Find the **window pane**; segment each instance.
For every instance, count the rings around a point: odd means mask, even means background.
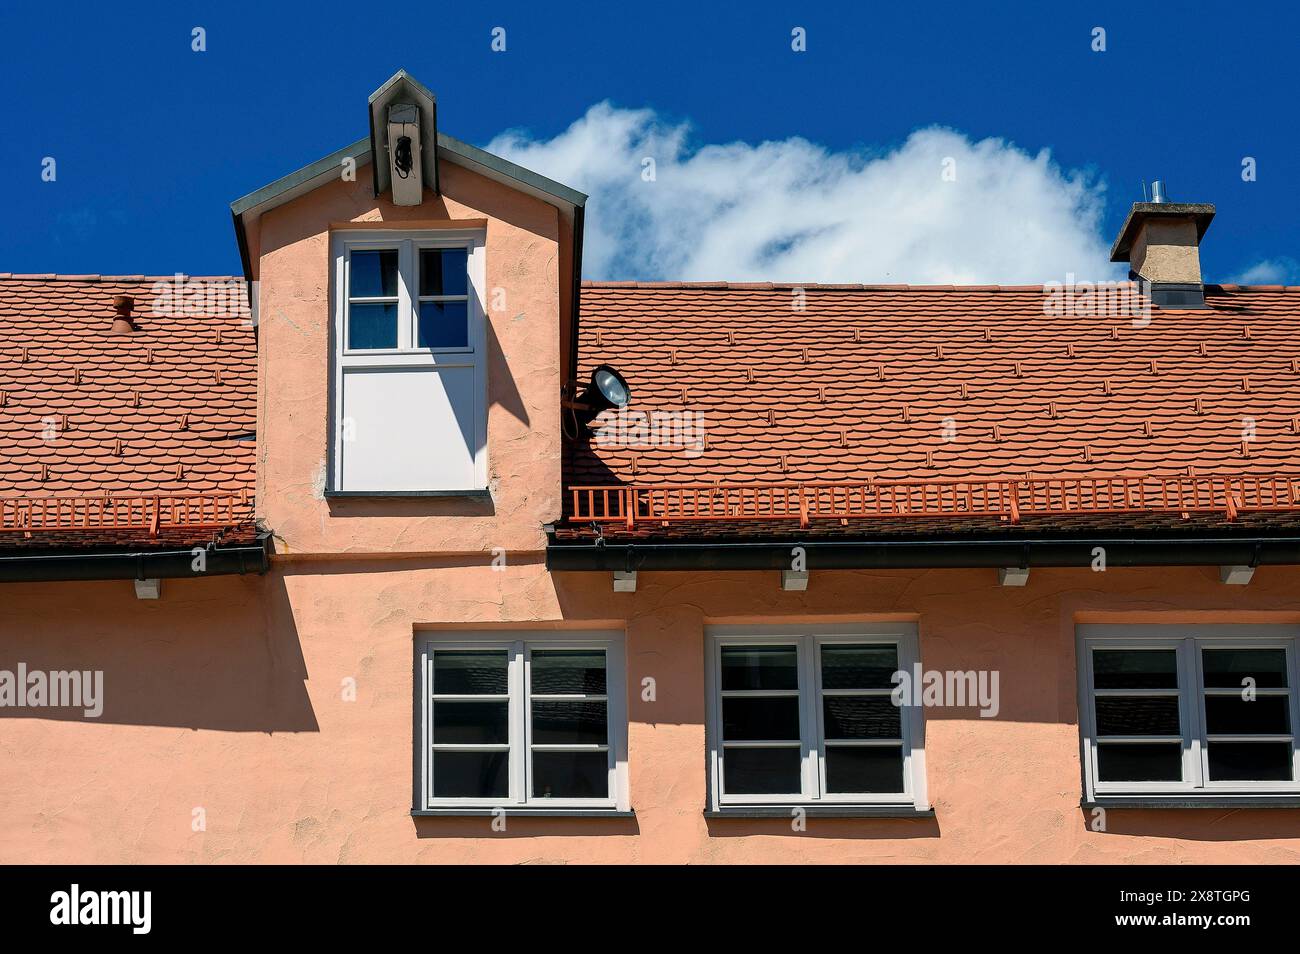
[[[776,749],[726,749],[723,756],[724,790],[726,794],[796,794],[801,791],[800,770],[800,749],[793,747]]]
[[[1289,700],[1284,696],[1258,696],[1251,700],[1244,699],[1239,695],[1225,696],[1206,696],[1205,701],[1207,732],[1212,735],[1237,734],[1290,734]]]
[[[534,751],[532,756],[533,774],[533,795],[537,797],[600,798],[608,797],[608,756],[606,752],[552,752]]]
[[[530,673],[531,691],[535,694],[587,694],[604,695],[606,691],[606,660],[604,651],[580,650],[535,650],[531,652]]]
[[[1209,742],[1208,747],[1208,766],[1209,778],[1214,781],[1290,781],[1292,777],[1292,757],[1290,742],[1244,743]]]
[[[897,648],[893,646],[861,646],[823,645],[821,649],[822,685],[824,689],[855,689],[894,688],[892,677],[897,670]]]
[[[1177,688],[1176,650],[1093,650],[1094,687],[1098,689],[1128,689]]]
[[[504,694],[508,693],[507,652],[503,651],[435,651],[434,656],[434,693],[445,695],[480,694]]]
[[[1097,749],[1099,781],[1182,781],[1182,743],[1113,743],[1099,745]]]
[[[397,347],[397,305],[372,303],[367,304],[349,303],[348,348],[354,350],[393,348]]]
[[[1254,678],[1256,688],[1282,688],[1287,686],[1285,649],[1205,649],[1202,653],[1205,687],[1210,688],[1242,688],[1244,679],[1248,677]]]
[[[798,697],[766,698],[732,697],[723,699],[723,738],[727,741],[771,741],[800,739],[799,703]]]
[[[721,651],[722,663],[721,689],[725,690],[798,689],[797,652],[795,646],[724,646]]]
[[[440,744],[484,744],[505,743],[509,741],[508,720],[508,702],[504,700],[483,702],[439,701],[433,704],[433,742]]]
[[[461,348],[468,347],[468,317],[467,302],[420,302],[419,307],[418,336],[418,346],[424,348]]]
[[[467,248],[453,248],[451,249],[420,249],[420,295],[467,295]]]
[[[439,798],[468,797],[508,797],[508,752],[455,752],[439,751],[433,753],[433,795]]]
[[[832,697],[823,697],[823,725],[826,739],[860,739],[901,738],[901,712],[889,696],[857,697]]]
[[[605,744],[607,740],[607,705],[605,701],[555,701],[533,700],[532,705],[532,742],[542,744]]]
[[[1178,696],[1161,697],[1096,697],[1097,732],[1101,736],[1139,736],[1152,735],[1181,736]]]
[[[398,293],[398,252],[394,250],[381,250],[379,251],[352,251],[350,258],[350,277],[349,296],[353,298],[376,297],[396,297]]]
[[[904,791],[902,746],[839,747],[831,746],[826,749],[826,765],[827,791],[831,793],[891,793]]]

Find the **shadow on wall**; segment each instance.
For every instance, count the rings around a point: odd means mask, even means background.
[[[0,609],[0,670],[61,671],[102,672],[102,715],[87,719],[82,708],[0,707],[0,717],[250,732],[313,732],[320,731],[305,685],[308,674],[283,578],[272,575],[164,581],[162,600],[137,600],[130,580],[69,583],[6,584]]]
[[[1104,830],[1098,828],[1091,808],[1083,808],[1083,828],[1101,835],[1143,836],[1181,841],[1234,842],[1256,839],[1289,838],[1300,837],[1300,809],[1262,808],[1191,808],[1187,809],[1107,808],[1104,818]]]
[[[851,623],[868,616],[916,617],[918,607],[926,611],[920,630],[925,676],[935,674],[960,693],[944,691],[943,705],[926,704],[926,721],[1074,723],[1073,652],[1061,642],[1059,623],[1054,618],[1032,635],[1024,635],[1025,624],[1010,601],[983,600],[994,609],[984,618],[970,618],[971,594],[998,593],[987,571],[855,571],[824,571],[806,591],[782,591],[778,570],[764,571],[652,571],[640,573],[634,593],[614,593],[609,571],[569,571],[551,574],[561,618],[574,623],[616,620],[615,628],[626,628],[630,713],[633,720],[654,724],[702,724],[705,716],[705,631],[711,622],[763,624],[806,621]],[[646,677],[653,679],[657,695],[652,705],[639,698]],[[929,586],[943,595],[928,601],[914,594]],[[926,700],[924,677],[915,687],[918,702]]]
[[[439,838],[477,839],[486,837],[501,838],[525,838],[572,835],[585,837],[615,835],[637,836],[640,832],[636,818],[614,818],[510,817],[507,813],[504,829],[493,828],[494,817],[488,816],[460,817],[441,817],[413,816],[412,820],[417,837],[422,839]]]
[[[646,675],[657,679],[659,702],[651,708],[631,704],[634,720],[687,724],[703,721],[705,632],[710,623],[845,623],[890,619],[911,622],[919,628],[921,673],[908,669],[912,698],[925,706],[925,722],[1026,723],[1078,726],[1075,622],[1085,613],[1119,614],[1223,615],[1242,621],[1267,613],[1294,613],[1294,578],[1279,567],[1262,568],[1251,587],[1221,586],[1216,567],[1120,568],[1100,576],[1083,569],[1038,569],[1027,587],[1000,587],[995,568],[813,570],[806,591],[782,591],[779,571],[676,570],[639,572],[635,592],[613,592],[610,571],[568,571],[551,574],[560,615],[567,621],[620,620],[628,633],[628,666],[632,686]],[[654,541],[653,530],[647,528],[644,539]]]
[[[330,518],[367,517],[413,518],[433,517],[491,517],[496,515],[495,503],[490,496],[474,497],[466,495],[452,495],[443,497],[394,495],[387,497],[376,496],[354,497],[327,497]]]
[[[805,830],[795,831],[791,819],[775,818],[750,819],[740,818],[708,818],[707,823],[709,836],[713,838],[787,835],[840,840],[852,839],[891,840],[922,838],[938,838],[941,834],[937,818],[932,817],[912,818],[830,818],[808,817]]]
[[[447,496],[395,496],[327,497],[331,517],[341,518],[354,517],[491,517],[496,515],[495,501],[488,495],[479,497],[466,494],[451,494]],[[519,420],[525,428],[532,425],[517,383],[492,321],[486,321],[487,375],[489,386],[489,403],[499,406]],[[468,439],[476,429],[470,424],[464,422],[461,429]],[[467,448],[471,457],[483,449],[477,445]]]

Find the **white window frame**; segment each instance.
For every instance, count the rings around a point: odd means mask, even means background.
[[[1104,801],[1107,797],[1213,799],[1266,795],[1300,795],[1300,727],[1300,671],[1297,667],[1297,649],[1300,627],[1269,624],[1145,624],[1137,625],[1081,625],[1076,628],[1080,734],[1085,800]],[[1098,772],[1093,653],[1094,649],[1143,650],[1175,650],[1182,749],[1182,781],[1101,781]],[[1210,781],[1208,767],[1208,743],[1217,739],[1207,734],[1202,649],[1283,649],[1286,654],[1287,690],[1256,689],[1258,695],[1285,695],[1290,706],[1293,781],[1288,782]],[[1161,695],[1159,690],[1101,690],[1101,694]],[[1231,736],[1240,740],[1285,741],[1281,735]]]
[[[920,660],[916,625],[911,623],[827,624],[793,623],[761,625],[718,625],[706,627],[707,744],[709,768],[709,807],[713,811],[739,807],[895,807],[929,811],[924,746],[924,719],[921,705],[902,706],[903,793],[826,793],[826,767],[821,684],[821,646],[836,644],[890,644],[896,646],[899,668],[911,673]],[[801,792],[784,794],[726,794],[723,790],[724,745],[722,729],[721,650],[727,645],[795,645],[797,649],[800,709]],[[870,741],[856,744],[896,744],[882,741]],[[855,689],[845,694],[869,694]]]
[[[418,633],[416,661],[417,719],[419,727],[417,760],[417,810],[468,809],[588,810],[631,811],[628,785],[626,673],[623,633],[615,631],[504,631],[440,632]],[[435,651],[495,650],[508,652],[508,744],[456,746],[468,750],[509,750],[509,788],[506,798],[437,798],[433,797],[432,721],[433,655]],[[606,658],[607,741],[605,747],[588,744],[545,745],[548,750],[606,749],[609,757],[609,798],[552,798],[532,796],[532,733],[530,681],[531,654],[532,650],[603,650]]]
[[[330,420],[331,430],[328,488],[331,492],[352,492],[340,486],[344,429],[340,417],[344,375],[350,371],[446,368],[472,368],[475,374],[475,453],[473,487],[426,489],[436,493],[485,490],[488,482],[487,434],[487,365],[485,247],[486,236],[482,230],[361,230],[337,230],[331,233],[333,319],[330,350],[331,370]],[[352,349],[348,347],[348,309],[350,301],[350,262],[353,251],[398,250],[397,347],[390,349]],[[459,348],[418,348],[418,308],[420,301],[459,300],[461,296],[419,296],[419,250],[435,248],[464,248],[467,252],[467,297],[468,347]],[[392,492],[375,491],[376,496]]]

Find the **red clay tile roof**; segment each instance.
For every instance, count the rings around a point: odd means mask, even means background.
[[[256,342],[246,308],[240,308],[241,278],[186,278],[201,285],[202,297],[188,284],[180,308],[165,306],[174,277],[0,275],[0,497],[44,498],[49,496],[226,493],[251,497],[254,487],[256,396]],[[135,332],[112,334],[114,295],[133,296]]]
[[[634,412],[695,412],[703,416],[704,446],[568,444],[565,485],[960,479],[1123,475],[1290,474],[1300,471],[1300,287],[1206,285],[1207,310],[1151,310],[1149,323],[1130,317],[1130,307],[1146,305],[1134,286],[1123,285],[1116,318],[1045,314],[1044,288],[589,282],[583,285],[578,381],[603,362],[619,368],[632,387]]]

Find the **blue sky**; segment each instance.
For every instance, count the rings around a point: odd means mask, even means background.
[[[818,194],[826,207],[861,200],[862,234],[846,241],[833,277],[874,280],[949,272],[986,281],[1024,280],[1014,260],[1018,246],[1052,246],[1063,226],[1059,196],[1094,214],[1050,255],[1026,256],[1028,267],[1053,272],[1109,243],[1144,180],[1163,176],[1173,199],[1214,202],[1219,212],[1201,252],[1207,280],[1224,280],[1271,263],[1256,275],[1300,283],[1300,125],[1293,119],[1300,82],[1300,13],[1281,3],[1175,5],[1133,3],[1039,4],[820,4],[810,13],[791,3],[510,4],[180,4],[32,4],[0,11],[0,76],[7,143],[0,153],[9,226],[0,237],[0,272],[218,274],[238,271],[228,202],[365,134],[367,94],[402,66],[437,92],[440,128],[473,144],[498,146],[570,175],[568,184],[600,196],[603,241],[626,243],[711,189],[730,161],[792,160],[780,180],[716,197],[720,208],[746,204],[752,221],[780,219],[808,206],[804,183],[832,167],[841,183]],[[959,207],[966,233],[986,220],[997,256],[942,237],[943,222],[903,232],[896,245],[935,250],[923,270],[908,273],[910,253],[881,248],[915,209],[878,210],[916,185],[904,174],[906,161],[928,162],[945,150],[985,162],[963,188],[987,190]],[[815,228],[805,220],[784,237],[778,220],[761,255],[649,256],[598,248],[588,270],[605,277],[748,277],[768,263],[777,274],[813,259],[779,257]],[[629,125],[627,184],[592,170],[619,150],[573,158],[573,147],[600,152],[609,135],[596,121]],[[628,201],[644,148],[673,149],[654,191]],[[1053,167],[1021,190],[1006,191],[1006,169],[1024,167],[1048,149]],[[567,139],[568,151],[542,148],[588,116],[594,135]],[[693,162],[696,152],[738,143],[746,148]],[[506,28],[507,52],[489,48],[494,26]],[[1021,216],[1038,223],[1031,241],[1016,238]],[[795,25],[807,30],[807,52],[790,50]],[[40,180],[45,156],[57,159],[57,181]],[[207,51],[190,50],[194,26],[206,29]],[[1257,181],[1241,180],[1244,157],[1257,160]],[[1096,26],[1106,29],[1106,52],[1090,49]],[[696,241],[722,249],[730,239],[723,233]],[[817,261],[838,241],[833,230],[817,248]],[[764,141],[785,144],[773,154],[755,151]],[[711,221],[701,216],[689,228],[708,231]],[[866,163],[895,157],[861,176]]]

